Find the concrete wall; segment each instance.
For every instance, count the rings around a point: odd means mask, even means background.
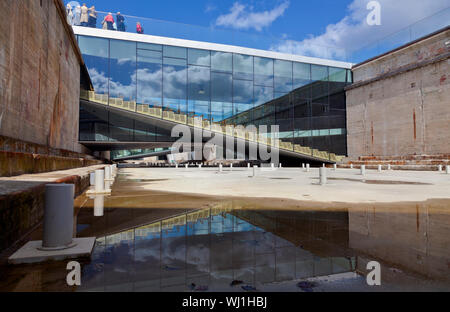
[[[80,59],[71,33],[61,12],[63,5],[59,0],[1,0],[0,5],[0,135],[53,148],[77,152],[85,152],[84,148],[78,144],[80,66]]]
[[[347,89],[347,109],[348,151],[349,157],[353,159],[362,156],[393,156],[422,154],[435,155],[450,153],[450,76],[449,44],[450,36],[450,31],[448,27],[439,33],[367,62],[357,65],[353,68],[354,76],[354,84]]]

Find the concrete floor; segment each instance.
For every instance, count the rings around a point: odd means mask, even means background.
[[[284,168],[273,171],[258,169],[257,176],[253,178],[253,169],[241,168],[225,168],[221,174],[216,168],[188,168],[131,168],[129,169],[121,169],[120,173],[127,175],[127,179],[143,182],[140,186],[147,190],[208,195],[215,196],[279,198],[305,201],[324,202],[368,203],[375,202],[384,203],[397,202],[424,201],[430,199],[450,199],[450,176],[444,173],[432,172],[404,171],[384,171],[380,173],[375,170],[368,170],[363,178],[359,170],[345,169],[327,169],[328,184],[324,186],[318,185],[319,179],[319,168],[312,168],[309,173],[300,168]]]

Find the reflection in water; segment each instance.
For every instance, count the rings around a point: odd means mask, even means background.
[[[229,290],[232,281],[242,281],[246,284],[256,286],[261,284],[354,271],[356,263],[348,250],[348,213],[322,213],[304,212],[298,213],[262,211],[258,212],[240,211],[224,208],[212,208],[184,214],[130,230],[98,238],[91,264],[84,266],[82,291],[100,290],[147,291],[224,290]]]

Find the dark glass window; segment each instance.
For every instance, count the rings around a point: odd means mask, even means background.
[[[163,53],[164,57],[179,58],[186,59],[187,55],[187,49],[185,48],[180,47],[168,46],[164,45],[163,48]]]
[[[237,54],[233,54],[233,71],[234,79],[251,80],[253,80],[253,58],[254,57],[245,55]]]
[[[95,38],[91,37],[79,36],[79,46],[82,54],[92,82],[95,92],[99,94],[108,94],[109,68],[109,40],[107,39]]]
[[[148,104],[152,107],[162,107],[162,54],[161,52],[145,50],[137,50],[137,63],[138,67],[137,72],[137,103],[144,104]]]
[[[110,81],[109,90],[110,98],[120,98],[126,101],[136,101],[136,43],[132,42],[115,40],[110,40]]]
[[[237,80],[235,79],[233,82],[233,98],[234,102],[233,111],[233,115],[240,114],[249,110],[253,107],[253,81]],[[251,116],[247,115],[242,115],[241,118],[244,122],[251,120]]]
[[[137,48],[140,49],[152,50],[157,51],[162,51],[162,45],[149,43],[144,43],[138,42],[137,44]]]
[[[273,59],[257,57],[254,57],[254,84],[257,85],[264,86],[273,87],[274,66]]]
[[[214,71],[232,73],[233,69],[233,57],[232,53],[228,53],[222,52],[211,51],[211,70]]]
[[[232,94],[232,75],[225,73],[219,73],[211,72],[211,113],[213,122],[218,122],[223,120],[232,116],[233,99]]]
[[[329,81],[332,82],[341,82],[345,83],[347,78],[347,73],[346,69],[331,67],[329,67]]]
[[[328,81],[328,68],[327,66],[317,65],[311,65],[311,77],[312,81]]]
[[[187,67],[186,60],[167,58],[165,57],[163,60],[163,104],[164,110],[170,110],[176,112],[181,112],[186,113],[187,107]]]
[[[274,76],[275,76],[274,80],[275,92],[286,93],[292,91],[293,82],[292,84],[293,73],[292,62],[288,61],[279,60],[275,60],[274,65]]]
[[[197,116],[201,116],[205,119],[210,119],[210,112],[209,108],[210,100],[210,72],[209,68],[204,67],[200,66],[194,66],[190,65],[188,71],[188,112]]]
[[[188,64],[193,65],[210,66],[211,62],[210,51],[208,50],[188,49]]]
[[[294,62],[293,65],[293,82],[294,84],[293,89],[298,89],[296,88],[302,87],[311,83],[311,65],[309,64]]]

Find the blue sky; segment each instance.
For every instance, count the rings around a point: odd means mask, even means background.
[[[381,26],[367,26],[366,18],[370,11],[366,8],[370,0],[226,0],[219,1],[205,0],[188,1],[176,0],[157,1],[153,0],[97,0],[86,2],[88,6],[95,5],[97,10],[115,12],[120,11],[126,15],[138,16],[206,27],[213,26],[217,29],[240,31],[257,34],[265,43],[253,47],[276,50],[283,52],[338,59],[344,60],[367,45],[376,47],[374,42],[436,13],[441,11],[441,15],[421,23],[410,31],[405,31],[388,42],[377,46],[377,53],[386,52],[382,49],[389,49],[412,39],[410,35],[420,36],[442,27],[450,20],[450,14],[443,9],[450,7],[450,0],[377,0],[381,7]],[[283,39],[283,42],[276,42],[272,39],[272,44],[268,46],[268,34],[272,38]],[[145,33],[152,33],[148,26]]]

